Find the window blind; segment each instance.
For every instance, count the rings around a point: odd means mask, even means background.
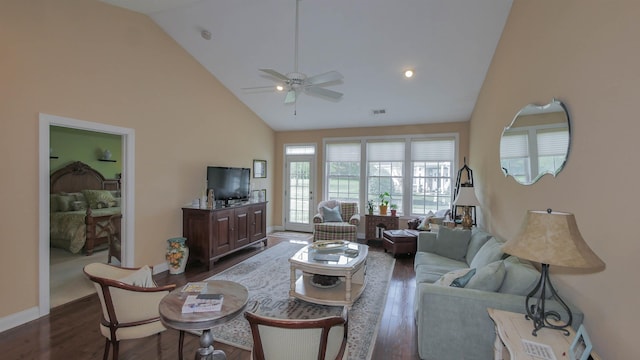
[[[360,162],[360,151],[361,147],[360,143],[335,143],[331,144],[326,144],[326,152],[325,154],[327,162],[348,161],[355,162]]]
[[[405,142],[367,142],[367,161],[372,162],[399,161],[403,161],[405,152]]]
[[[436,140],[415,140],[411,142],[411,156],[413,161],[453,161],[455,154],[455,141],[452,139],[438,139]]]

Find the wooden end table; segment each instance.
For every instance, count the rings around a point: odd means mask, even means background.
[[[215,350],[213,346],[214,339],[211,330],[212,327],[226,322],[232,319],[244,309],[247,303],[248,297],[248,292],[247,288],[240,284],[235,282],[222,280],[207,281],[207,286],[208,292],[223,294],[224,297],[221,311],[215,312],[182,313],[182,306],[185,300],[188,295],[194,295],[194,293],[181,292],[182,287],[175,290],[170,293],[161,300],[159,307],[160,319],[165,326],[182,331],[190,331],[199,330],[203,332],[200,338],[200,347],[197,351],[196,360],[199,356],[200,360],[226,360],[226,354],[221,350]]]
[[[551,347],[557,360],[561,360],[568,359],[569,353],[569,348],[575,336],[575,331],[569,327],[570,336],[563,335],[560,331],[548,328],[543,328],[538,331],[537,336],[532,336],[533,325],[532,321],[525,318],[525,314],[511,312],[489,308],[487,310],[496,327],[496,338],[494,348],[494,360],[517,360],[521,359],[532,360],[541,360],[523,352],[522,339],[547,345]],[[593,351],[590,356],[595,360],[600,360],[600,357]]]

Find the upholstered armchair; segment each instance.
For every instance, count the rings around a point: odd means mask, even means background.
[[[334,316],[315,319],[282,319],[263,316],[256,313],[257,305],[252,309],[244,313],[251,329],[253,340],[252,359],[263,360],[344,360],[348,358],[347,340],[348,330],[348,310],[344,307],[341,316]]]
[[[138,269],[128,268],[122,268],[102,263],[93,263],[84,266],[84,272],[89,279],[94,282],[101,305],[102,311],[100,330],[106,340],[103,359],[108,359],[110,347],[113,347],[113,360],[117,360],[119,355],[119,341],[124,340],[141,338],[161,333],[166,329],[161,322],[159,316],[159,301],[176,287],[172,284],[158,287],[153,280],[151,268],[147,266]],[[180,358],[182,360],[182,353],[184,333],[180,332],[179,344]]]
[[[345,240],[355,242],[357,241],[357,230],[360,220],[360,216],[358,213],[358,204],[355,202],[342,202],[338,200],[325,200],[318,203],[318,213],[313,217],[314,227],[314,241],[323,240]]]

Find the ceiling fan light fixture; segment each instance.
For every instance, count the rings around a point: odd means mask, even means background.
[[[412,69],[408,69],[404,71],[404,74],[405,78],[412,78],[414,75],[414,71]]]
[[[277,85],[276,88],[276,90],[280,92],[284,91],[284,86],[282,85]]]

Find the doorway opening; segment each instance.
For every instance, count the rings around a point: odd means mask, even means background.
[[[51,257],[50,242],[50,199],[49,188],[51,167],[50,160],[50,126],[90,131],[100,133],[116,135],[121,137],[122,170],[121,181],[121,204],[122,222],[121,239],[122,246],[121,265],[126,266],[132,266],[134,257],[134,233],[133,229],[134,217],[134,198],[133,193],[134,185],[134,153],[135,145],[134,130],[126,128],[40,113],[39,129],[39,243],[39,316],[43,316],[49,313],[51,307],[50,286]]]

